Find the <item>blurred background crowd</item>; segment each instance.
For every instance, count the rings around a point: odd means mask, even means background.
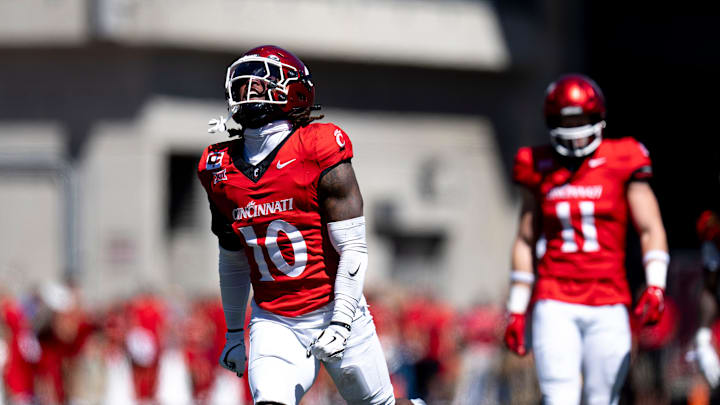
[[[225,322],[219,297],[163,296],[155,292],[140,292],[131,297],[99,307],[88,306],[77,289],[65,284],[49,283],[20,295],[0,294],[0,365],[3,369],[1,405],[45,404],[236,405],[251,403],[246,378],[241,379],[219,366],[217,360],[224,344]],[[502,347],[505,311],[504,306],[491,303],[478,303],[461,310],[425,291],[392,288],[369,290],[367,296],[386,356],[397,396],[424,397],[431,404],[465,405],[476,404],[537,404],[540,400],[532,356],[517,357]],[[622,404],[708,404],[710,396],[709,389],[691,361],[691,321],[683,320],[679,311],[680,301],[670,298],[664,319],[658,325],[644,329],[634,328],[632,372],[623,392]],[[343,403],[329,377],[322,371],[316,384],[303,400],[303,405]]]
[[[533,404],[539,397],[531,357],[513,358],[500,345],[509,273],[510,246],[516,229],[520,196],[509,180],[512,159],[518,147],[549,142],[541,110],[545,86],[564,72],[583,72],[597,81],[607,97],[607,137],[632,136],[648,146],[656,175],[651,184],[658,198],[670,245],[667,315],[658,327],[635,331],[633,366],[624,395],[626,403],[708,403],[708,389],[688,359],[689,342],[697,326],[697,302],[702,283],[700,243],[695,225],[703,210],[720,208],[720,140],[711,126],[717,111],[719,53],[712,50],[720,20],[710,12],[683,4],[654,5],[651,14],[643,3],[540,0],[151,0],[0,0],[0,283],[3,380],[0,404],[27,403],[33,395],[44,404],[239,403],[248,397],[244,382],[216,366],[224,326],[218,301],[217,242],[210,232],[209,209],[195,172],[202,149],[226,136],[206,134],[206,121],[225,112],[223,80],[226,67],[246,50],[266,42],[292,50],[310,67],[326,120],[340,125],[352,139],[356,157],[352,160],[364,197],[370,259],[366,290],[398,393],[425,397],[429,404]],[[628,243],[628,275],[632,286],[643,284],[638,242],[631,233]],[[323,375],[306,399],[307,404],[337,403],[332,386]]]

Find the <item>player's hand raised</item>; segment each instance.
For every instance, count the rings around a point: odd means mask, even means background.
[[[663,289],[655,286],[650,286],[646,288],[636,306],[633,314],[640,319],[641,325],[652,325],[657,323],[661,319],[664,308],[664,294]]]
[[[311,354],[321,361],[337,361],[342,359],[350,332],[349,326],[344,326],[337,323],[331,323],[313,342],[308,348],[308,357]]]
[[[504,341],[508,348],[515,353],[523,357],[527,352],[525,345],[525,330],[526,314],[512,313],[511,312],[504,336]]]
[[[243,374],[245,369],[246,355],[243,330],[238,330],[240,331],[226,332],[226,343],[219,360],[220,365],[225,368],[236,373],[240,378]]]

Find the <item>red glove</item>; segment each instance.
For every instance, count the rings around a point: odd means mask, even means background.
[[[641,325],[651,325],[656,324],[660,320],[664,310],[664,294],[663,289],[655,286],[650,286],[645,289],[634,310],[634,315],[639,318]]]
[[[508,348],[515,353],[523,357],[527,353],[525,346],[525,326],[526,318],[525,314],[511,313],[505,333],[504,337],[504,341]]]

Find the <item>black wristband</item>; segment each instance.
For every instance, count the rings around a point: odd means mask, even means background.
[[[238,328],[240,329],[227,329],[227,332],[234,333],[238,332],[242,332],[243,330],[243,328]]]
[[[330,325],[335,325],[340,326],[348,330],[349,331],[351,331],[351,327],[349,324],[342,322],[336,321],[332,321],[331,320]]]

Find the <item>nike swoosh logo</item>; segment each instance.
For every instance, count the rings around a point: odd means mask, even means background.
[[[277,169],[281,169],[288,165],[296,160],[297,159],[292,159],[286,162],[282,163],[279,160],[277,164]]]
[[[594,168],[599,166],[605,163],[606,162],[606,158],[595,158],[597,159],[592,159],[588,161],[588,164],[590,168]]]
[[[356,272],[349,272],[349,275],[352,277],[354,277],[358,272],[360,268],[360,265],[358,265],[358,268],[354,271]]]

